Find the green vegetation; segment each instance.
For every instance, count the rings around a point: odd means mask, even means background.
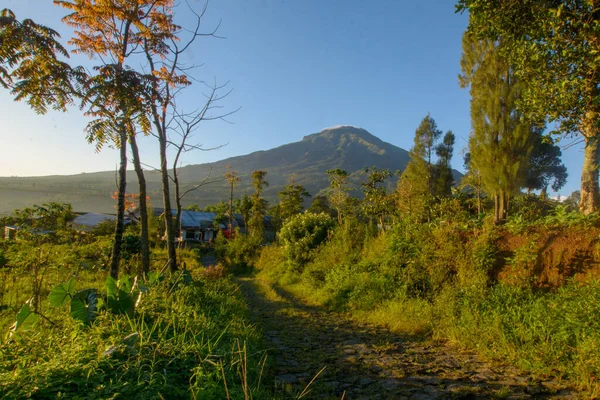
[[[112,244],[110,236],[76,233],[67,227],[53,233],[19,231],[16,240],[0,240],[0,253],[2,262],[0,294],[0,326],[2,333],[0,344],[0,398],[228,398],[273,398],[267,386],[269,369],[260,333],[247,319],[247,310],[236,285],[218,268],[204,269],[192,250],[181,250],[179,256],[188,268],[174,274],[160,272],[167,259],[166,250],[155,247],[151,255],[152,269],[147,280],[123,274],[118,281],[107,275]],[[138,271],[139,254],[133,253],[121,261],[121,270],[129,273]],[[32,208],[36,210],[69,210],[55,205]],[[123,237],[140,238],[135,229],[128,229]],[[40,229],[48,228],[37,218]],[[16,214],[22,216],[25,210]]]
[[[399,222],[389,231],[376,233],[355,218],[345,218],[343,225],[332,231],[331,237],[309,253],[311,257],[295,268],[290,268],[290,262],[293,237],[283,232],[293,226],[284,225],[278,244],[264,248],[255,263],[260,276],[283,287],[310,302],[342,311],[349,311],[358,319],[387,326],[393,331],[451,341],[458,345],[476,349],[487,357],[507,361],[538,374],[554,374],[574,380],[583,388],[595,393],[600,389],[594,377],[600,372],[600,360],[591,353],[600,340],[597,317],[600,286],[584,267],[557,263],[562,270],[559,282],[550,283],[545,277],[554,268],[543,260],[564,254],[567,250],[554,243],[554,232],[566,233],[571,239],[598,234],[598,229],[583,222],[584,216],[576,212],[566,212],[559,206],[549,209],[537,224],[521,221],[521,236],[513,236],[514,226],[496,227],[489,218],[482,223],[467,213],[457,200],[443,200],[433,208],[431,223]],[[524,204],[519,215],[526,215],[528,211]],[[593,246],[598,246],[598,239],[592,239]],[[299,235],[297,245],[303,245]]]

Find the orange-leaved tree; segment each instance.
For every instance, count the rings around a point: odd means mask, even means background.
[[[69,43],[75,47],[74,52],[85,54],[102,62],[93,69],[97,72],[86,81],[84,102],[82,106],[93,119],[87,126],[88,140],[96,145],[99,150],[109,140],[120,149],[120,164],[118,176],[118,198],[117,221],[110,270],[111,277],[118,277],[124,223],[127,156],[126,145],[129,140],[133,154],[133,161],[140,185],[140,206],[142,226],[142,272],[147,273],[149,268],[148,228],[145,183],[136,140],[136,132],[149,133],[151,129],[148,107],[148,100],[155,81],[163,78],[155,74],[149,75],[132,68],[128,61],[136,61],[136,55],[143,49],[153,54],[164,55],[167,47],[165,41],[173,38],[178,28],[172,21],[173,0],[55,0],[54,3],[71,11],[62,21],[75,28],[75,35]],[[172,258],[172,265],[177,262]]]

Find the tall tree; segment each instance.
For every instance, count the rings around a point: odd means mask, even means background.
[[[442,132],[438,128],[434,119],[428,114],[421,122],[415,131],[414,144],[409,153],[411,159],[402,173],[398,182],[397,192],[398,210],[406,217],[420,219],[424,218],[429,220],[430,214],[430,208],[434,199],[433,193],[435,192],[433,176],[434,174],[434,167],[431,163],[433,154],[436,150],[436,144]]]
[[[244,223],[246,227],[246,231],[248,231],[248,225],[252,209],[252,201],[250,197],[245,193],[244,193],[240,199],[236,199],[235,203],[237,203],[235,207],[242,216]]]
[[[568,176],[566,168],[561,159],[562,153],[560,147],[550,141],[551,139],[543,136],[541,128],[533,131],[533,149],[530,156],[525,183],[525,187],[529,190],[541,190],[541,196],[545,197],[549,184],[555,192],[559,190],[566,184],[566,180]]]
[[[428,187],[431,194],[433,191],[432,168],[432,156],[435,151],[437,141],[443,132],[438,129],[437,125],[434,119],[428,114],[421,122],[415,133],[414,144],[414,151],[427,162],[427,167],[428,173],[426,177]]]
[[[292,176],[289,183],[278,195],[280,202],[280,213],[281,221],[284,222],[292,216],[302,212],[303,208],[304,199],[311,197],[310,193],[301,185],[295,183]]]
[[[88,140],[95,143],[98,150],[110,139],[120,150],[120,163],[118,175],[118,203],[115,236],[111,259],[110,273],[114,278],[118,276],[124,221],[127,159],[127,141],[140,130],[146,134],[150,131],[150,124],[143,98],[150,86],[152,80],[130,68],[126,64],[127,59],[137,52],[145,38],[151,38],[155,41],[154,50],[161,52],[158,38],[171,35],[172,26],[165,23],[162,7],[170,7],[170,1],[164,0],[131,2],[126,0],[116,0],[106,3],[96,0],[80,0],[74,1],[54,0],[54,3],[72,11],[62,20],[75,29],[75,35],[70,42],[75,48],[75,52],[105,61],[95,68],[98,74],[88,79],[84,86],[85,94],[82,107],[87,109],[86,114],[95,118],[87,125]],[[142,173],[138,152],[134,158],[138,175]],[[143,271],[148,271],[148,254],[145,254]],[[145,192],[140,198],[140,202],[146,202]],[[134,145],[132,149],[135,153],[138,147]],[[145,224],[147,231],[147,214]]]
[[[435,148],[436,154],[438,158],[433,171],[433,194],[438,197],[449,197],[451,194],[451,189],[454,182],[452,173],[451,162],[453,155],[455,140],[455,136],[451,131],[447,131],[442,140]]]
[[[484,196],[482,180],[481,175],[471,162],[471,156],[468,151],[464,156],[464,167],[466,171],[459,185],[459,190],[468,189],[467,196],[473,191],[475,196],[476,202],[476,208],[478,217],[480,217],[483,211],[483,206],[482,201]]]
[[[336,211],[339,225],[342,225],[343,214],[345,215],[346,208],[349,197],[348,193],[349,189],[347,184],[349,176],[348,172],[337,167],[337,169],[329,170],[326,171],[330,182],[329,187],[329,200],[332,206]]]
[[[470,15],[469,31],[494,41],[502,38],[506,56],[514,67],[516,73],[524,87],[520,109],[526,114],[537,120],[547,120],[557,123],[558,132],[580,135],[585,143],[584,161],[581,178],[581,193],[580,210],[587,214],[598,210],[600,203],[598,184],[598,166],[600,159],[599,135],[600,127],[600,59],[598,55],[598,44],[600,40],[600,15],[597,1],[565,0],[458,0],[458,11],[468,10]]]
[[[463,37],[463,53],[461,59],[462,74],[460,78],[461,87],[470,87],[472,132],[469,141],[469,149],[473,166],[481,175],[483,187],[494,199],[494,220],[498,223],[506,218],[509,198],[517,192],[522,186],[529,157],[532,147],[530,131],[531,124],[524,120],[515,105],[520,98],[521,88],[510,65],[499,51],[500,42],[496,42],[486,39],[478,39],[466,31]]]
[[[247,224],[250,232],[251,236],[258,238],[262,241],[264,238],[264,219],[268,204],[266,200],[261,196],[264,188],[268,186],[268,183],[265,179],[268,171],[262,170],[256,170],[251,174],[252,182],[255,192],[251,197],[252,205],[251,215]]]
[[[227,164],[226,168],[225,179],[229,182],[230,186],[229,212],[229,233],[231,237],[233,230],[233,216],[234,212],[233,205],[233,194],[235,185],[240,181],[239,173],[237,171],[233,170],[231,166]]]
[[[371,220],[374,218],[378,221],[382,230],[384,227],[385,216],[392,212],[393,201],[392,197],[387,193],[387,189],[385,185],[387,179],[392,175],[390,171],[386,169],[379,170],[375,166],[366,168],[362,171],[367,175],[367,178],[361,185],[364,195],[362,202],[362,209],[364,214]]]
[[[428,219],[430,214],[430,209],[433,199],[430,190],[429,183],[430,171],[428,163],[423,157],[423,149],[416,145],[409,151],[410,160],[400,177],[398,181],[396,194],[397,206],[401,216],[405,218],[420,220]]]

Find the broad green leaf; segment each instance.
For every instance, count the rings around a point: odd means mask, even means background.
[[[133,297],[127,292],[123,290],[119,290],[119,300],[118,298],[119,312],[124,313],[131,316],[133,313],[135,306],[135,302]]]
[[[98,299],[96,291],[93,289],[87,289],[79,292],[74,296],[71,302],[71,314],[72,318],[81,322],[86,325],[95,319],[97,312]]]
[[[33,326],[39,319],[38,315],[32,311],[29,302],[25,303],[19,312],[16,316],[16,321],[12,328],[13,332],[19,329],[27,329]]]
[[[106,280],[107,297],[109,301],[109,302],[113,300],[116,301],[118,293],[118,288],[116,280],[110,276],[108,276]]]
[[[61,283],[55,286],[51,291],[48,297],[50,304],[55,307],[60,307],[64,305],[74,294],[77,281],[72,277],[69,281]]]

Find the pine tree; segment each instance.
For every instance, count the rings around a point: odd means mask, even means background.
[[[480,40],[467,33],[463,36],[463,53],[461,59],[462,74],[460,78],[461,87],[470,87],[472,131],[469,141],[469,148],[473,167],[480,173],[482,184],[486,192],[494,197],[494,222],[503,221],[506,217],[510,197],[518,192],[523,184],[532,143],[530,131],[531,124],[524,120],[516,108],[521,92],[521,87],[514,75],[512,68],[501,55],[499,49],[500,44],[486,39]]]
[[[454,182],[451,165],[451,160],[453,155],[455,139],[455,135],[449,130],[444,136],[442,142],[437,145],[435,150],[438,159],[433,170],[433,182],[434,180],[433,194],[437,197],[448,197],[452,194],[451,189]]]

